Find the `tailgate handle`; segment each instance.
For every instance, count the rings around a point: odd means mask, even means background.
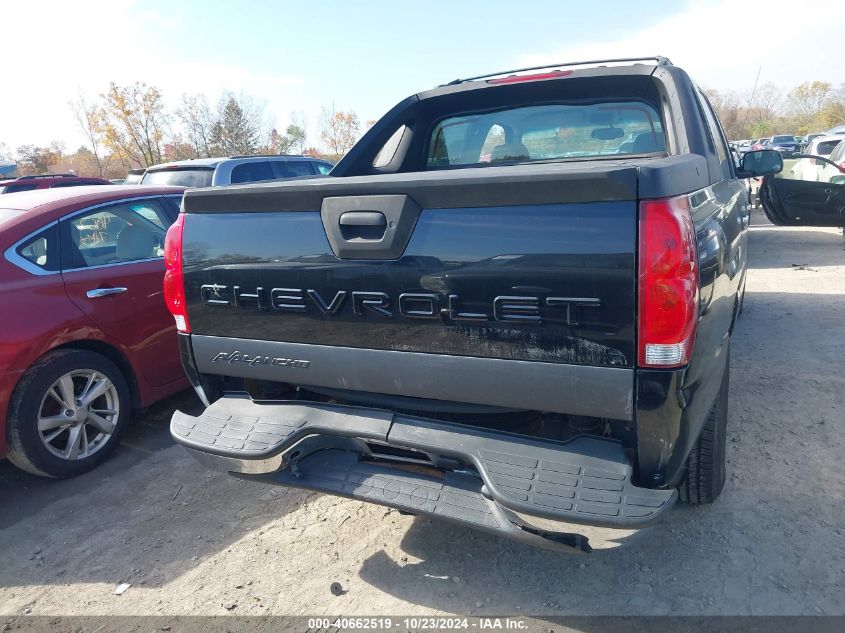
[[[356,211],[343,213],[340,217],[339,222],[341,226],[366,226],[370,227],[385,226],[387,223],[385,215],[382,213],[374,211]]]
[[[375,195],[331,196],[323,199],[321,207],[321,219],[330,245],[335,256],[341,259],[376,260],[399,259],[404,253],[421,211],[419,205],[406,194],[377,194]]]

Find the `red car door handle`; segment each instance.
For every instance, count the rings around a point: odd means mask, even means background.
[[[127,288],[123,287],[111,287],[109,288],[99,288],[90,290],[86,292],[86,296],[91,299],[109,296],[123,293],[127,291]]]

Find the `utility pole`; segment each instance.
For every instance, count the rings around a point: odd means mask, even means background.
[[[760,66],[757,73],[751,95],[747,106],[745,115],[743,119],[742,125],[743,129],[745,124],[753,102],[761,73],[762,67]]]

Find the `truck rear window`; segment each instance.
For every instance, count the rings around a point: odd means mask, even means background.
[[[427,158],[429,168],[520,162],[665,152],[665,138],[659,114],[650,104],[636,101],[614,102],[555,104],[518,107],[446,118],[436,125],[430,137]]]
[[[167,169],[152,171],[146,171],[141,181],[142,185],[166,185],[192,187],[204,187],[211,186],[214,172],[214,168],[192,168],[188,169]]]

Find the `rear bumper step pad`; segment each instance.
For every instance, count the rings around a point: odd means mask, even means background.
[[[205,463],[231,472],[262,474],[280,484],[324,491],[383,504],[417,513],[440,516],[497,532],[516,530],[534,537],[512,523],[534,530],[561,532],[582,525],[621,529],[638,529],[652,524],[675,503],[676,491],[639,488],[632,483],[632,469],[619,442],[584,435],[566,443],[546,441],[372,409],[319,403],[293,402],[259,403],[246,398],[225,397],[212,404],[199,418],[176,411],[170,429],[175,440],[193,452]],[[367,462],[360,453],[331,446],[330,438],[356,438],[472,464],[479,474]],[[300,452],[291,469],[290,455]]]

